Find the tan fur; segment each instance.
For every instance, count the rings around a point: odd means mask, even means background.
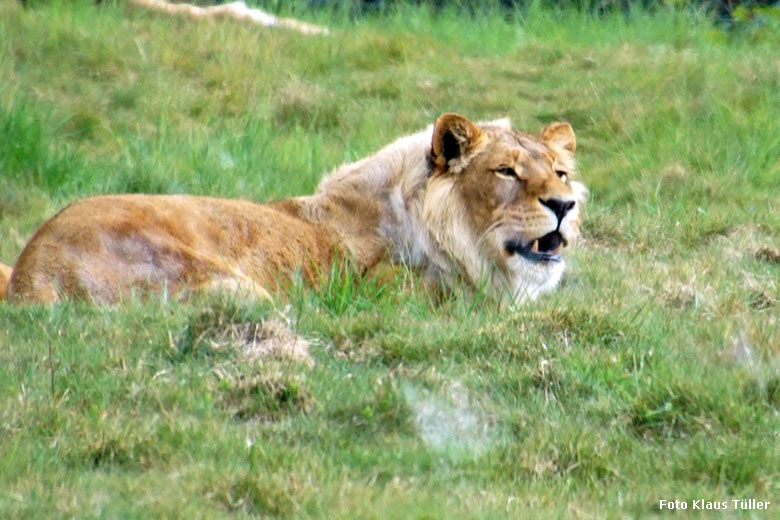
[[[455,114],[444,114],[434,127],[401,139],[364,160],[342,166],[324,179],[314,195],[266,204],[237,200],[175,195],[106,195],[76,201],[41,226],[25,247],[14,268],[6,296],[13,302],[54,302],[66,296],[114,303],[133,292],[177,294],[199,289],[247,289],[262,297],[298,275],[313,285],[328,273],[337,254],[348,256],[362,273],[385,260],[421,271],[435,285],[460,277],[477,287],[487,279],[491,291],[503,302],[534,296],[555,286],[562,271],[562,262],[553,266],[534,265],[506,250],[508,240],[531,240],[556,229],[557,219],[538,199],[556,197],[573,201],[577,196],[576,183],[562,182],[553,170],[564,165],[573,176],[574,135],[568,124],[547,127],[545,139],[514,131],[506,120],[477,124]],[[581,199],[560,225],[560,233],[570,242],[577,236]],[[499,166],[512,166],[524,180],[513,181],[495,173]]]
[[[0,263],[0,300],[4,300],[8,284],[9,283],[12,271],[12,267],[8,266],[4,264]]]
[[[554,123],[545,128],[540,137],[492,125],[474,125],[460,116],[449,114],[442,117],[437,125],[442,134],[450,132],[450,146],[460,147],[460,155],[453,159],[446,160],[446,146],[438,146],[435,133],[432,151],[435,167],[426,189],[423,217],[433,235],[445,254],[473,284],[483,285],[505,302],[534,297],[555,287],[563,273],[564,263],[535,264],[508,253],[504,246],[508,240],[517,240],[527,243],[557,229],[567,243],[573,242],[579,233],[580,209],[587,191],[582,184],[570,180],[577,175],[573,155],[576,145],[573,131],[568,123]],[[573,207],[560,222],[541,200],[554,199],[575,203]],[[509,167],[520,177],[513,179],[498,174],[498,170]],[[555,172],[564,170],[568,178],[564,183]]]

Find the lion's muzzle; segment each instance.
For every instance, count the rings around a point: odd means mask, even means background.
[[[510,256],[517,254],[532,262],[538,262],[542,263],[563,261],[560,255],[562,248],[566,246],[566,241],[557,230],[536,239],[530,241],[524,244],[520,239],[507,240],[504,245],[506,251]]]

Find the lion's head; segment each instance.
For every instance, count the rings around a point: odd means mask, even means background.
[[[538,137],[514,130],[504,121],[476,125],[458,114],[444,114],[436,121],[431,148],[432,172],[428,182],[423,207],[423,217],[435,239],[473,284],[489,283],[509,300],[532,298],[556,286],[565,270],[561,251],[578,236],[582,205],[586,192],[585,186],[574,180],[576,173],[573,156],[576,146],[574,132],[568,123],[553,123],[547,126]]]

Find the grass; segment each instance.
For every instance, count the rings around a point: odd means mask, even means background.
[[[9,1],[0,5],[0,261],[12,263],[39,223],[73,199],[104,192],[181,192],[267,200],[312,192],[323,172],[431,123],[440,112],[457,111],[476,119],[510,116],[517,127],[534,130],[557,118],[571,121],[577,133],[580,167],[590,192],[582,243],[570,253],[570,268],[559,291],[509,313],[464,292],[436,303],[409,287],[420,282],[402,271],[386,281],[366,280],[336,270],[320,289],[295,288],[280,299],[296,332],[311,341],[314,363],[247,359],[238,348],[218,348],[234,331],[280,312],[267,305],[213,298],[185,302],[134,300],[113,309],[70,303],[49,307],[0,307],[0,516],[9,518],[76,517],[243,517],[474,518],[519,517],[639,518],[659,514],[658,500],[753,498],[774,501],[780,494],[778,411],[780,406],[779,125],[780,98],[776,32],[718,29],[695,15],[665,11],[598,17],[533,8],[512,22],[491,11],[470,17],[409,7],[356,21],[314,12],[312,20],[332,25],[331,37],[316,38],[228,23],[192,24],[110,4],[39,2],[26,10]],[[747,517],[774,518],[779,504],[749,513]]]

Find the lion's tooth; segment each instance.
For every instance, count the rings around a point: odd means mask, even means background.
[[[538,240],[534,240],[531,250],[532,253],[537,253],[538,251]]]

